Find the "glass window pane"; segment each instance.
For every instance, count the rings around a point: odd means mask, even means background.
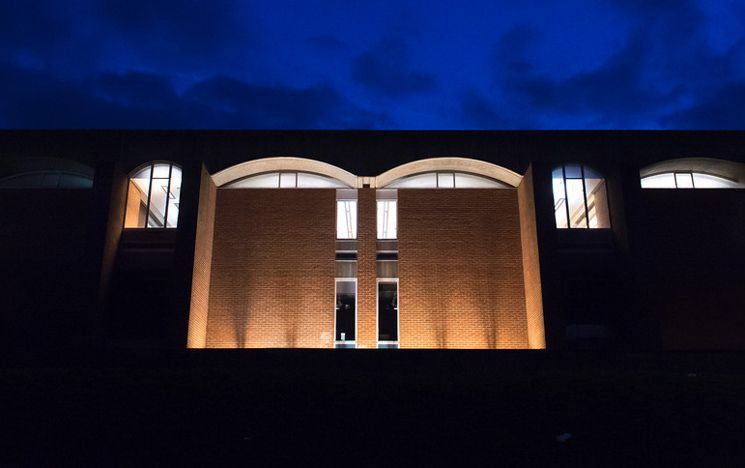
[[[357,223],[357,200],[337,200],[337,239],[356,239]]]
[[[335,340],[342,342],[355,340],[356,324],[356,282],[340,280],[336,282],[336,321]]]
[[[397,239],[397,200],[377,200],[377,239]]]
[[[645,189],[660,188],[672,189],[676,188],[674,173],[664,173],[666,174],[661,174],[645,177],[641,179],[641,187]]]
[[[168,214],[167,227],[177,227],[178,217],[180,202],[180,196],[182,176],[182,172],[180,168],[173,166],[170,182],[170,192],[168,196]]]
[[[677,188],[693,188],[693,178],[691,173],[675,173],[675,176]]]
[[[280,173],[280,188],[293,188],[297,187],[297,173]]]
[[[377,278],[398,278],[398,260],[377,260]]]
[[[159,163],[154,165],[153,174],[153,178],[167,179],[169,176],[170,164]]]
[[[455,173],[455,188],[507,188],[507,186],[497,181],[483,177],[464,173]]]
[[[582,178],[582,174],[580,165],[572,164],[564,166],[565,176],[567,179],[572,178]]]
[[[346,185],[332,178],[310,173],[297,173],[297,188],[344,188]]]
[[[437,184],[436,173],[426,173],[411,176],[396,180],[387,186],[389,188],[436,188]]]
[[[438,188],[455,188],[454,179],[454,173],[438,173],[437,178]]]
[[[573,228],[588,228],[587,223],[585,209],[585,199],[582,179],[567,179],[566,183],[567,201],[569,213],[570,227]]]
[[[152,166],[148,166],[138,172],[130,179],[128,187],[127,202],[125,220],[125,228],[138,228],[146,227],[148,197],[150,188],[150,178]]]
[[[398,341],[398,310],[397,283],[393,282],[380,282],[378,285],[378,341]]]
[[[736,183],[724,178],[719,177],[711,175],[699,173],[693,173],[693,177],[694,183],[695,188],[737,188],[738,186]]]
[[[590,228],[610,228],[610,216],[607,198],[607,192],[605,179],[601,178],[586,178],[585,183],[587,194],[587,202],[589,218],[588,223]]]
[[[261,174],[250,177],[233,182],[225,186],[225,188],[279,188],[279,173],[264,173],[266,174]]]
[[[169,198],[168,195],[168,178],[153,178],[150,199],[148,222],[148,227],[164,227],[166,204]]]
[[[556,224],[557,228],[568,228],[567,207],[562,169],[560,168],[554,170],[552,176],[552,185],[554,200],[554,205]]]
[[[338,278],[357,278],[357,264],[356,260],[336,260],[336,272],[335,276]]]

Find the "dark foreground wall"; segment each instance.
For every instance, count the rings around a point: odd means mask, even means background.
[[[640,209],[641,221],[639,228],[640,238],[636,245],[637,277],[639,284],[639,306],[658,318],[661,327],[663,344],[666,349],[745,349],[745,190],[643,190]]]
[[[40,350],[67,349],[76,346],[86,336],[92,296],[91,286],[87,272],[87,249],[89,220],[91,204],[91,190],[81,189],[0,189],[0,282],[0,340],[6,348],[32,354]]]

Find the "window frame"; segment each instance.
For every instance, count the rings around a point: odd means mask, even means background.
[[[716,190],[729,189],[736,189],[739,187],[696,187],[696,176],[699,175],[720,179],[725,182],[737,185],[738,184],[737,180],[717,174],[710,173],[698,170],[671,170],[669,171],[659,172],[640,177],[640,186],[642,190],[708,190],[712,189]],[[647,179],[668,174],[673,176],[674,187],[645,187],[641,184]],[[680,187],[678,183],[678,175],[683,174],[690,176],[691,180],[691,187]]]
[[[359,304],[358,285],[358,277],[335,277],[334,286],[334,313],[333,336],[333,345],[334,349],[357,349],[358,325],[358,308]],[[354,282],[355,300],[355,323],[354,327],[355,331],[355,339],[350,341],[350,340],[341,341],[336,339],[337,335],[337,318],[336,299],[338,292],[338,282]],[[353,346],[338,346],[341,345],[348,345],[350,344]]]
[[[183,184],[183,168],[178,164],[172,161],[164,160],[153,160],[138,166],[127,175],[127,188],[135,175],[149,167],[150,171],[148,186],[148,193],[145,211],[145,225],[136,227],[126,227],[127,209],[127,205],[129,201],[129,187],[125,197],[124,210],[122,222],[123,230],[131,231],[142,230],[150,230],[161,231],[173,229],[178,229],[180,213],[180,193],[179,196],[179,212],[177,216],[175,226],[168,226],[169,195],[171,191],[171,186],[174,166],[182,171],[182,186]],[[163,226],[157,227],[152,227],[148,226],[150,217],[150,209],[155,165],[159,164],[168,164],[168,182],[165,203],[164,219]]]
[[[611,209],[607,186],[607,179],[598,172],[594,170],[606,185],[605,190],[606,203],[608,211],[608,227],[590,227],[590,204],[588,201],[587,186],[586,165],[581,163],[570,163],[566,164],[562,164],[552,170],[552,194],[554,210],[553,217],[556,230],[573,229],[593,229],[608,230],[612,229],[611,216]],[[582,180],[582,200],[584,211],[584,226],[573,226],[571,215],[569,211],[569,200],[567,186],[567,180]],[[564,200],[563,209],[565,215],[566,227],[559,227],[557,223],[557,214],[555,194],[554,190],[553,175],[559,167],[561,170],[561,176]],[[580,170],[580,177],[567,177],[566,172],[566,166],[577,166]]]
[[[376,349],[400,349],[401,336],[400,331],[400,278],[376,278],[376,299],[375,303],[376,311]],[[397,329],[396,332],[397,340],[390,340],[380,341],[380,304],[379,299],[380,289],[379,285],[382,283],[396,283],[396,319],[397,317],[396,324]],[[384,345],[382,348],[380,344]]]

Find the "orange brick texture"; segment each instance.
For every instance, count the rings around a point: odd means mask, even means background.
[[[217,189],[206,348],[333,348],[335,252],[335,190],[318,189],[285,190],[281,189]]]
[[[216,187],[207,171],[202,167],[196,236],[195,244],[194,266],[192,276],[192,289],[187,344],[188,348],[204,348],[206,343],[209,303],[209,295],[212,261],[215,218]]]
[[[440,189],[409,189],[398,191],[399,219],[399,292],[400,348],[473,348],[490,349],[529,348],[518,199],[517,190],[471,189],[456,190]]]
[[[532,349],[545,349],[545,333],[543,315],[542,292],[540,277],[540,270],[536,223],[532,168],[529,168],[517,190],[520,219],[520,225],[522,252],[523,272],[525,288],[525,303],[527,318],[528,347]]]
[[[375,348],[377,344],[377,324],[376,279],[377,275],[376,266],[377,231],[376,222],[376,190],[368,188],[358,189],[358,309],[357,313],[358,325],[357,348]]]

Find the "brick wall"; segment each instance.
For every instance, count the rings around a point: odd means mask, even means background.
[[[215,207],[217,190],[208,172],[202,167],[201,175],[200,192],[195,243],[191,298],[187,344],[188,348],[204,348],[206,343],[209,303],[209,295],[213,248],[213,243],[215,220]]]
[[[242,190],[221,189],[217,192],[206,346],[211,348],[228,347],[333,347],[335,252],[335,190],[319,189],[285,190],[280,189]]]
[[[377,238],[376,217],[376,190],[368,188],[358,190],[358,327],[357,347],[375,348],[377,344],[377,332],[376,271],[376,242]]]
[[[399,278],[400,344],[402,348],[528,348],[528,339],[517,190],[469,189],[460,190],[408,189],[398,191],[399,217]]]
[[[525,302],[527,322],[528,347],[532,349],[546,349],[543,314],[542,293],[540,278],[540,271],[535,212],[535,203],[532,168],[529,168],[517,190],[520,220],[520,227],[522,251],[523,274],[525,287]]]

